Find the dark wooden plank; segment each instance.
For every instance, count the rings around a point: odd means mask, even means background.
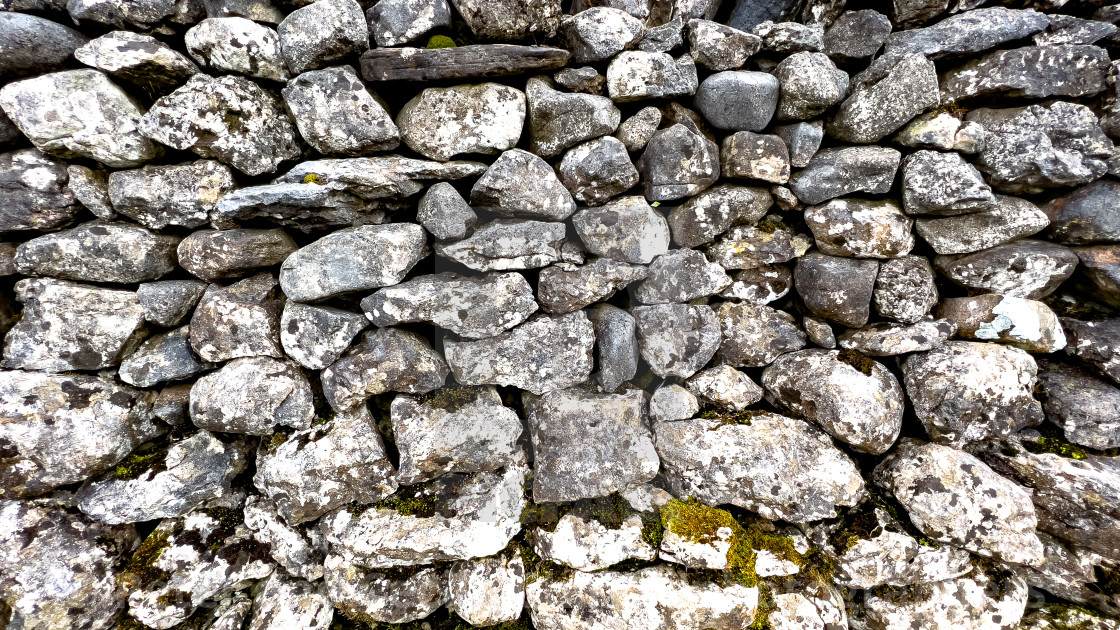
[[[483,78],[506,76],[560,68],[567,63],[570,53],[563,49],[550,47],[494,44],[486,44],[438,49],[412,48],[376,48],[364,53],[361,58],[361,70],[365,79],[372,82],[405,80],[410,81],[430,81],[446,79]]]

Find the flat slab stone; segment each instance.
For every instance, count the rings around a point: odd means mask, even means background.
[[[452,79],[502,77],[560,68],[567,64],[570,54],[567,50],[551,47],[493,44],[484,44],[451,48],[433,49],[404,47],[398,48],[375,48],[363,54],[360,61],[363,77],[368,81],[430,81]]]

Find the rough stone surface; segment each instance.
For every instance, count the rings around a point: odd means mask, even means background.
[[[519,149],[512,149],[502,153],[476,182],[471,191],[471,204],[503,216],[519,215],[541,220],[562,221],[575,212],[576,204],[569,192],[560,181],[550,166],[541,157]]]
[[[283,57],[290,72],[294,75],[319,68],[367,49],[369,45],[369,30],[361,6],[354,0],[327,0],[314,2],[289,13],[277,27]]]
[[[649,265],[647,277],[638,287],[634,295],[640,303],[649,304],[680,303],[718,293],[730,285],[731,280],[720,265],[709,262],[701,252],[689,249],[675,249],[659,256]]]
[[[1078,264],[1076,253],[1058,244],[1029,239],[1022,239],[970,254],[938,256],[933,261],[937,271],[955,283],[965,287],[1010,296],[1037,299],[1050,295],[1065,280],[1073,273]]]
[[[362,404],[370,396],[392,391],[407,393],[425,393],[442,387],[448,374],[448,367],[442,356],[432,349],[427,340],[417,334],[394,328],[380,328],[364,333],[360,342],[352,347],[340,358],[321,373],[324,394],[331,406],[337,411],[349,411]]]
[[[956,153],[945,153],[923,150],[910,154],[903,163],[901,180],[903,205],[908,214],[949,216],[982,211],[995,205],[995,198],[990,188],[984,181],[979,171]]]
[[[824,204],[807,208],[804,213],[805,222],[813,233],[817,248],[826,255],[885,259],[905,256],[913,248],[914,239],[910,232],[911,222],[893,200],[875,201],[848,198],[832,200]]]
[[[616,261],[610,258],[598,258],[582,266],[563,262],[543,269],[539,274],[537,299],[543,311],[554,314],[572,312],[610,298],[619,290],[646,278],[649,273],[645,267]]]
[[[781,83],[781,95],[777,109],[778,120],[802,120],[815,117],[845,98],[849,87],[848,75],[834,65],[827,55],[821,53],[799,52],[788,57],[775,68],[774,73]]]
[[[214,284],[208,286],[193,314],[190,323],[191,348],[205,361],[215,362],[244,357],[259,356],[282,357],[283,353],[279,339],[279,321],[282,305],[275,276],[264,272],[225,287]]]
[[[260,230],[256,229],[230,229],[226,230],[200,230],[192,233],[179,243],[177,250],[179,264],[193,275],[207,281],[238,277],[258,269],[272,267],[281,263],[298,248],[294,240],[285,232],[279,229]]]
[[[856,83],[855,87],[826,126],[829,135],[841,141],[860,143],[875,142],[896,131],[926,109],[937,106],[939,101],[936,85],[937,76],[934,64],[923,56],[918,54],[903,55],[874,85]]]
[[[572,218],[572,222],[586,249],[594,254],[633,264],[647,264],[668,251],[670,238],[669,226],[665,218],[642,197],[635,196],[622,198],[597,208],[587,208],[579,211]]]
[[[647,199],[658,202],[678,199],[696,194],[713,185],[720,175],[719,149],[715,142],[691,130],[683,124],[677,124],[665,129],[661,129],[654,133],[636,164],[644,185],[644,192]]]
[[[636,307],[631,311],[637,323],[639,346],[642,357],[653,372],[663,377],[672,375],[687,379],[698,371],[711,359],[719,347],[721,337],[719,320],[708,305],[664,304]]]
[[[631,161],[624,143],[615,137],[607,136],[578,145],[566,152],[558,168],[558,174],[560,179],[576,201],[589,205],[601,205],[611,198],[629,190],[639,181],[639,173]]]
[[[806,168],[794,174],[790,179],[790,187],[799,200],[808,204],[819,204],[830,199],[858,192],[882,194],[890,190],[902,155],[892,148],[873,147],[840,147],[824,149],[814,155]]]
[[[696,69],[691,56],[684,55],[678,60],[664,52],[627,51],[614,56],[607,68],[606,78],[608,92],[611,99],[617,102],[628,102],[652,98],[671,98],[691,95],[696,92],[698,85]]]
[[[355,156],[396,149],[400,143],[400,134],[385,108],[365,87],[351,66],[337,66],[303,73],[288,82],[282,93],[285,104],[303,138],[315,149],[326,156],[333,154]]]
[[[141,227],[123,223],[105,223],[95,222],[83,224],[75,228],[38,237],[25,242],[17,248],[14,262],[19,273],[35,276],[44,276],[77,281],[128,284],[155,280],[175,269],[175,249],[179,242],[177,237],[153,233]]]
[[[125,31],[114,31],[88,42],[74,51],[74,57],[82,63],[142,87],[163,93],[173,90],[199,71],[198,67],[187,57],[151,36]]]
[[[243,433],[253,435],[270,435],[279,424],[299,430],[309,427],[314,416],[313,400],[310,385],[300,371],[289,363],[266,357],[246,357],[231,361],[215,372],[199,379],[191,389],[190,412],[192,422],[200,428],[227,433]]]
[[[561,259],[560,246],[566,236],[566,224],[557,222],[547,222],[522,219],[498,219],[480,226],[470,237],[451,243],[436,243],[434,247],[436,254],[479,272],[529,269],[544,267]]]
[[[1031,202],[1020,198],[997,195],[993,206],[979,212],[941,218],[920,218],[915,221],[915,230],[933,249],[937,254],[966,254],[984,250],[1042,231],[1050,222],[1045,213]]]
[[[253,77],[278,81],[285,81],[290,77],[281,52],[279,35],[273,29],[256,23],[244,17],[216,17],[201,21],[185,33],[184,42],[189,53],[201,66],[220,71],[233,72]]]
[[[812,252],[797,260],[794,272],[794,280],[797,291],[811,312],[820,317],[850,327],[859,327],[867,323],[870,313],[870,305],[880,264],[873,260],[847,258]]]
[[[1003,296],[996,294],[987,294],[968,298],[948,298],[942,301],[937,310],[938,316],[957,324],[958,333],[962,338],[995,341],[1009,344],[1030,352],[1049,353],[1060,350],[1066,346],[1066,339],[1056,314],[1042,302],[1016,297]]]
[[[805,335],[798,327],[794,318],[787,313],[768,306],[726,302],[717,309],[722,335],[719,351],[719,361],[734,367],[764,367],[783,354],[801,349],[805,344]]]
[[[446,88],[427,88],[401,108],[396,120],[402,141],[410,148],[428,158],[445,161],[457,155],[467,153],[493,154],[513,148],[518,143],[526,116],[526,94],[513,88],[492,83]],[[468,127],[461,124],[461,120],[471,120],[475,123]]]
[[[148,166],[135,170],[111,172],[108,179],[108,195],[114,210],[153,229],[162,229],[169,226],[200,227],[208,221],[220,198],[236,186],[229,168],[217,162],[200,160],[192,163],[168,166]]]
[[[780,82],[776,77],[767,73],[731,70],[715,73],[705,79],[698,87],[695,99],[695,106],[709,123],[720,129],[755,131],[761,131],[769,124],[779,104]]]
[[[293,253],[284,260],[279,277],[280,285],[289,299],[300,302],[315,301],[352,292],[367,290],[399,283],[424,254],[425,236],[419,225],[406,223],[362,226],[337,231]]]
[[[280,340],[286,355],[304,367],[310,369],[322,369],[333,363],[342,354],[359,332],[369,325],[368,319],[361,314],[330,307],[310,305],[290,301],[285,304],[280,321]]]
[[[994,52],[948,72],[941,78],[941,96],[947,103],[982,96],[999,95],[1011,97],[1026,97],[1041,98],[1055,96],[1076,97],[1093,95],[1104,91],[1109,64],[1108,54],[1104,49],[1093,46],[1073,45],[1030,46],[1028,47]]]

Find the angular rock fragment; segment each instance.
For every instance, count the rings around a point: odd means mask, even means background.
[[[794,318],[788,313],[767,306],[744,303],[724,302],[717,310],[722,336],[719,351],[719,361],[734,367],[764,367],[785,353],[800,350],[806,343],[805,335],[798,327]]]
[[[283,354],[279,339],[279,319],[283,304],[275,277],[263,272],[226,287],[209,285],[195,310],[190,323],[190,337],[192,349],[205,361],[213,362],[224,361],[241,357],[264,356],[280,358]]]
[[[946,298],[938,306],[938,316],[953,322],[958,328],[958,333],[962,338],[1004,342],[1030,352],[1048,353],[1060,350],[1066,346],[1066,339],[1056,314],[1047,306],[1041,302],[996,294],[986,294],[968,298]]]
[[[560,0],[450,0],[452,4],[475,36],[479,38],[503,41],[524,39],[534,36],[551,37],[556,34],[563,13]]]
[[[24,149],[7,153],[0,154],[0,184],[5,191],[5,204],[0,210],[0,230],[5,232],[19,230],[48,230],[58,228],[71,222],[81,210],[81,205],[67,185],[69,178],[65,164],[42,154],[36,149]]]
[[[556,314],[571,312],[610,298],[619,290],[635,282],[645,279],[648,273],[645,267],[619,262],[609,258],[597,258],[591,262],[581,266],[564,263],[545,268],[539,273],[538,288],[538,299],[543,310],[549,313]]]
[[[269,0],[202,0],[208,18],[241,17],[267,24],[278,24],[284,17],[283,13]]]
[[[868,624],[920,624],[926,619],[935,618],[957,627],[1017,627],[1026,607],[1029,593],[1025,580],[1016,573],[989,575],[979,568],[962,577],[913,587],[881,589],[865,599],[865,613]]]
[[[430,187],[418,203],[417,221],[438,240],[456,240],[464,238],[471,234],[478,222],[478,215],[449,182],[439,182]]]
[[[254,601],[254,611],[249,627],[255,630],[279,630],[285,627],[301,627],[306,628],[329,627],[334,616],[334,607],[327,594],[327,589],[321,584],[314,584],[304,580],[290,577],[277,570],[266,578]]]
[[[1059,243],[1071,245],[1085,245],[1120,241],[1120,206],[1117,202],[1120,197],[1120,184],[1112,180],[1102,179],[1078,188],[1068,194],[1050,201],[1043,208],[1050,221],[1050,227],[1046,233],[1047,237]]]
[[[702,253],[692,249],[675,249],[659,256],[649,265],[647,278],[637,288],[635,296],[639,302],[646,304],[682,303],[698,298],[718,293],[730,285],[731,281],[722,267],[714,263],[710,263]]]
[[[995,197],[977,169],[967,162],[958,153],[943,153],[923,150],[914,153],[907,157],[902,166],[902,202],[908,214],[950,216],[985,210],[995,205]]]
[[[1107,450],[1120,445],[1120,414],[1120,390],[1074,365],[1050,360],[1039,360],[1038,387],[1047,419],[1062,428],[1065,438],[1072,443],[1099,450]]]
[[[939,254],[966,254],[988,249],[1042,231],[1050,222],[1044,212],[1031,202],[1019,198],[996,195],[994,205],[979,212],[941,218],[920,218],[915,221],[915,231]]]
[[[424,156],[435,160],[446,161],[457,155],[465,153],[495,154],[513,148],[520,138],[526,115],[526,96],[520,90],[493,83],[442,88],[427,88],[407,103],[401,110],[396,119],[402,141],[410,148]],[[463,120],[474,121],[469,128],[461,124]]]
[[[351,66],[337,66],[303,73],[288,82],[282,93],[285,104],[303,138],[320,153],[354,156],[396,149],[400,143],[400,134],[385,108],[365,87]]]
[[[560,26],[560,36],[565,43],[565,47],[572,52],[572,61],[576,63],[587,63],[607,60],[626,49],[635,45],[644,32],[644,26],[640,20],[617,8],[597,6],[589,8],[563,20]]]
[[[299,248],[293,239],[280,229],[231,229],[227,230],[199,230],[192,233],[180,242],[177,249],[179,264],[194,276],[209,281],[241,276],[253,270],[278,265]]]
[[[974,121],[964,122],[964,112],[955,112],[934,111],[920,115],[894,136],[894,141],[903,146],[928,149],[936,149],[971,154],[977,153],[985,147],[987,132],[983,126]]]
[[[901,54],[912,52],[923,54],[933,59],[985,51],[1004,43],[1025,38],[1046,28],[1050,21],[1050,15],[1030,10],[1016,10],[1003,7],[989,7],[969,10],[947,18],[925,28],[896,31],[889,36],[884,48],[884,55]]]
[[[720,296],[741,300],[747,303],[758,305],[768,304],[787,295],[793,286],[793,278],[790,269],[783,265],[773,265],[763,264],[757,267],[745,269],[736,273],[730,286],[722,292]]]
[[[649,412],[652,423],[667,422],[689,419],[699,412],[699,403],[697,397],[686,389],[678,385],[673,384],[658,388],[651,397],[649,404]]]
[[[169,92],[200,72],[197,66],[188,58],[167,45],[148,35],[126,31],[113,31],[89,42],[74,51],[75,58],[84,64],[98,69],[130,82],[139,87],[159,93]]]
[[[1066,353],[1079,359],[1115,382],[1120,383],[1120,354],[1117,350],[1115,336],[1120,329],[1120,319],[1111,318],[1098,321],[1084,321],[1066,317],[1060,320],[1069,342],[1065,349]]]
[[[611,99],[617,102],[628,102],[652,98],[675,98],[694,94],[699,86],[694,62],[690,55],[684,55],[678,60],[664,52],[627,51],[614,56],[607,68],[606,78],[608,91]]]
[[[668,222],[672,232],[673,240],[679,247],[696,247],[710,242],[718,235],[724,232],[734,224],[741,223],[749,225],[756,223],[765,213],[773,203],[772,198],[765,189],[727,184],[721,184],[707,190],[676,207],[669,213]]]
[[[893,322],[877,322],[858,329],[851,329],[840,335],[837,340],[841,348],[852,350],[871,356],[890,356],[927,351],[940,345],[955,334],[957,327],[955,323],[946,319],[924,320],[909,324],[904,324]]]
[[[646,107],[620,123],[614,137],[622,141],[628,151],[635,152],[643,149],[657,130],[662,118],[661,111],[654,107]]]
[[[572,218],[573,224],[584,245],[591,253],[634,264],[648,264],[656,257],[668,251],[670,237],[668,224],[663,216],[649,205],[641,196],[622,198],[599,207],[580,210]]]
[[[611,198],[628,190],[638,183],[639,177],[638,171],[631,161],[624,144],[616,138],[607,136],[579,145],[567,151],[558,168],[559,177],[576,201],[591,205],[600,205]]]
[[[565,68],[557,72],[553,77],[557,84],[573,92],[601,95],[604,90],[605,82],[605,77],[598,72],[594,67],[586,66],[578,68]]]
[[[805,222],[813,233],[817,247],[822,253],[834,256],[845,256],[886,259],[905,256],[913,248],[914,239],[910,232],[911,221],[893,200],[876,201],[849,198],[832,200],[824,204],[807,208],[804,213]]]
[[[721,172],[725,177],[755,179],[783,185],[789,179],[790,163],[787,145],[779,136],[770,134],[757,134],[747,131],[740,131],[725,138],[721,148]]]
[[[310,369],[324,369],[339,358],[359,332],[369,325],[368,319],[362,315],[335,308],[309,305],[290,301],[285,303],[280,322],[280,340],[286,355],[304,367]]]
[[[719,148],[713,141],[694,132],[681,123],[658,131],[651,138],[636,165],[643,181],[646,198],[652,201],[668,201],[697,194],[715,183],[719,177]]]
[[[340,613],[350,618],[356,617],[374,622],[401,624],[428,617],[446,602],[446,573],[431,566],[413,571],[384,572],[375,570],[369,570],[356,566],[337,554],[331,554],[326,558],[324,580],[329,599]]]
[[[165,327],[177,326],[190,314],[202,296],[207,287],[206,283],[195,280],[168,280],[142,284],[137,288],[137,295],[146,321]]]
[[[236,187],[229,168],[215,161],[200,160],[187,164],[164,166],[147,166],[136,170],[111,172],[108,179],[108,194],[116,211],[152,229],[162,229],[168,226],[196,228],[205,224],[222,196]]]
[[[583,518],[574,514],[569,513],[560,517],[553,531],[543,527],[535,528],[528,533],[528,538],[532,541],[533,549],[542,559],[582,571],[598,571],[627,560],[652,561],[658,556],[657,550],[643,538],[643,522],[641,516],[633,514],[622,519],[617,527],[609,527],[594,518]]]
[[[515,621],[521,617],[524,608],[525,568],[521,555],[514,553],[503,553],[491,557],[472,560],[457,561],[450,569],[447,579],[448,608],[471,625],[486,626]]]
[[[538,71],[548,71],[562,68],[571,56],[567,50],[552,47],[502,44],[473,44],[448,48],[374,48],[361,55],[362,76],[368,81],[428,81],[490,78],[517,75]]]
[[[299,369],[289,363],[267,357],[246,357],[230,361],[217,371],[198,379],[191,390],[190,413],[192,422],[200,428],[227,433],[241,433],[253,435],[271,435],[279,424],[299,430],[309,427],[314,416],[314,406],[310,385]]]
[[[213,366],[199,360],[191,350],[189,342],[189,327],[183,327],[151,337],[121,363],[118,372],[120,379],[126,383],[139,387],[151,387],[165,382],[183,380],[208,370]]]
[[[1043,98],[1055,96],[1075,97],[1090,96],[1104,91],[1106,77],[1110,63],[1107,51],[1095,46],[1069,45],[1035,46],[994,52],[969,62],[944,74],[941,80],[941,98],[948,103],[977,97],[998,95],[1008,97]]]
[[[888,17],[874,10],[864,9],[865,10],[846,11],[840,14],[824,35],[822,51],[836,61],[851,61],[870,58],[876,54],[891,34],[892,27]]]
[[[688,22],[690,48],[698,63],[707,68],[714,71],[732,70],[741,67],[749,57],[758,52],[761,46],[761,37],[709,20],[693,19]]]
[[[503,216],[518,215],[540,220],[563,221],[575,211],[576,205],[569,192],[560,181],[551,167],[541,157],[520,149],[512,149],[502,153],[476,182],[471,191],[471,203]]]
[[[180,243],[177,237],[153,233],[143,228],[131,224],[91,222],[83,224],[75,228],[42,236],[26,241],[17,248],[14,262],[19,273],[78,281],[129,284],[155,280],[175,269],[175,248]]]
[[[323,576],[323,561],[326,550],[325,542],[318,533],[309,531],[305,534],[301,529],[287,524],[280,516],[275,505],[269,499],[259,496],[250,496],[246,501],[244,509],[245,524],[257,541],[270,547],[269,551],[272,558],[276,563],[291,575],[309,581],[317,580]]]
[[[599,372],[596,376],[604,392],[614,392],[624,383],[633,379],[637,373],[639,352],[636,330],[636,320],[628,312],[608,304],[602,304],[588,311],[588,316],[595,328]]]
[[[857,143],[868,143],[875,142],[896,131],[926,109],[938,106],[937,75],[933,62],[918,54],[903,55],[890,69],[884,69],[882,78],[872,84],[857,84],[825,127],[829,135],[842,141]]]
[[[384,47],[396,46],[417,40],[432,30],[451,26],[452,15],[447,0],[390,0],[386,2],[379,2],[366,11],[366,19],[369,25],[371,35],[377,46]]]
[[[201,21],[186,32],[183,42],[191,56],[202,65],[220,71],[233,72],[257,78],[279,81],[285,81],[290,77],[282,55],[279,36],[276,31],[244,17],[215,17]]]
[[[880,264],[874,260],[829,256],[815,251],[798,259],[794,272],[795,287],[811,312],[820,317],[850,327],[860,327],[867,323],[870,312],[870,305]]]
[[[970,254],[938,256],[933,261],[937,271],[955,283],[965,287],[1003,295],[1033,299],[1040,299],[1054,292],[1062,282],[1071,276],[1078,264],[1078,259],[1075,252],[1058,244],[1030,239],[1022,239]]]
[[[819,51],[823,45],[824,27],[818,24],[802,24],[792,21],[765,21],[751,28],[751,32],[763,39],[763,49],[782,54],[787,54],[807,51],[812,52]]]
[[[497,219],[479,227],[470,237],[451,243],[436,243],[434,248],[437,255],[481,272],[528,269],[544,267],[561,259],[560,246],[566,235],[566,224],[558,222],[546,222],[523,219]]]
[[[443,386],[448,374],[448,367],[439,353],[432,349],[427,340],[413,333],[393,328],[380,328],[364,333],[359,343],[321,373],[324,394],[333,409],[340,412],[351,410],[371,396],[390,391],[409,393],[425,393]]]
[[[720,323],[712,309],[706,305],[665,304],[636,307],[631,311],[637,322],[639,347],[641,354],[653,372],[662,377],[673,376],[688,378],[705,366],[720,346]]]
[[[157,0],[145,0],[138,2],[120,2],[113,0],[76,0],[72,3],[65,3],[56,10],[66,10],[75,22],[84,21],[99,23],[120,28],[131,27],[141,30],[158,28],[163,21],[175,24],[191,24],[199,20],[204,13],[204,5],[200,2],[161,2]],[[170,25],[163,24],[164,29]]]
[[[774,70],[774,75],[779,79],[781,86],[781,95],[776,112],[779,120],[803,120],[813,118],[845,98],[849,83],[847,73],[838,69],[824,53],[798,52],[784,59]]]
[[[328,0],[321,2],[317,1],[292,11],[277,26],[283,56],[289,71],[294,75],[319,68],[352,55],[361,53],[369,48],[369,30],[361,6],[354,0]]]
[[[696,90],[695,106],[708,122],[716,128],[740,131],[761,131],[769,124],[779,103],[779,80],[773,75],[761,72],[741,71],[726,71],[713,74],[705,79]]]
[[[872,194],[883,194],[890,190],[902,155],[895,149],[870,146],[866,147],[840,147],[824,149],[814,155],[806,168],[792,175],[788,184],[798,199],[807,204],[818,204],[834,198],[857,192],[864,192]]]
[[[713,405],[735,412],[741,411],[762,399],[763,393],[762,389],[744,373],[726,365],[722,365],[701,371],[689,379],[687,384],[690,391],[700,398]]]

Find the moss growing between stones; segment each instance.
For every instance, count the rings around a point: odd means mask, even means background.
[[[1099,566],[1093,566],[1095,581],[1085,585],[1090,589],[1110,597],[1120,594],[1120,569],[1111,569]]]
[[[166,470],[166,461],[167,450],[166,446],[147,446],[139,449],[128,456],[114,467],[113,476],[119,479],[126,480],[138,479],[141,475],[149,472],[153,475]]]
[[[865,355],[855,350],[840,350],[837,356],[839,360],[851,366],[866,376],[872,375],[875,362]]]
[[[512,544],[520,556],[525,566],[526,585],[539,580],[561,580],[566,579],[572,574],[574,570],[566,566],[542,559],[528,543],[522,540],[515,540]]]
[[[772,611],[776,609],[776,603],[770,590],[765,584],[759,586],[758,606],[757,606],[754,620],[748,628],[748,630],[766,630],[770,628],[769,615]]]
[[[443,35],[435,35],[429,39],[426,48],[431,49],[440,49],[457,47],[455,41],[450,37]]]
[[[167,580],[170,574],[166,571],[154,565],[164,550],[169,546],[168,533],[156,528],[138,547],[117,576],[117,583],[128,592],[141,589],[155,583]]]
[[[426,518],[438,515],[447,518],[454,518],[457,511],[447,505],[448,501],[458,495],[462,487],[469,479],[469,475],[461,474],[448,474],[426,483],[403,487],[395,495],[370,505],[357,512],[351,509],[351,514],[356,516],[371,508],[393,510],[402,515]]]
[[[788,225],[779,220],[771,218],[758,223],[755,227],[758,232],[765,234],[772,234],[778,231],[792,232]]]
[[[585,520],[594,520],[609,529],[619,529],[626,520],[636,514],[643,522],[642,533],[643,539],[656,548],[660,546],[663,533],[662,518],[657,512],[642,512],[632,507],[627,500],[617,492],[607,497],[580,500],[575,502],[538,504],[528,501],[521,514],[521,522],[524,528],[538,527],[554,533],[560,519],[568,513]],[[526,495],[531,497],[531,491],[527,490]]]
[[[749,426],[753,418],[769,413],[763,410],[749,409],[730,413],[722,412],[716,409],[707,409],[696,416],[702,419],[712,419],[719,420],[722,424],[739,424]]]
[[[475,401],[482,388],[467,386],[452,386],[438,389],[426,394],[417,396],[422,404],[450,412],[454,412]]]

